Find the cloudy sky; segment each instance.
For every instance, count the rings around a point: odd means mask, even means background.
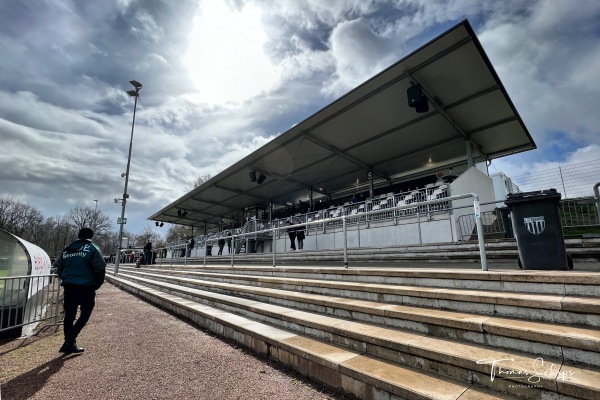
[[[136,233],[151,223],[145,219],[185,193],[197,176],[216,174],[467,17],[539,149],[494,161],[489,170],[522,175],[524,163],[536,170],[600,158],[600,2],[596,0],[517,0],[495,1],[473,0],[134,0],[13,0],[0,3],[0,196],[13,196],[39,208],[47,217],[60,215],[74,207],[94,207],[97,198],[98,208],[116,222],[121,208],[112,200],[122,195],[134,102],[125,92],[132,88],[127,81],[134,79],[143,84],[137,109],[130,176],[127,230]]]

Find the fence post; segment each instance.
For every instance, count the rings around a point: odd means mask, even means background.
[[[419,240],[419,244],[422,245],[422,235],[421,226],[420,217],[420,213],[417,207],[417,216],[418,226]]]
[[[231,267],[235,266],[234,265],[234,256],[236,249],[235,234],[232,234],[232,246],[233,248],[231,254]]]
[[[563,176],[561,167],[559,165],[559,171],[561,179],[562,187],[563,187],[564,197],[566,198],[568,197],[565,186]]]
[[[472,193],[473,199],[474,211],[476,222],[478,239],[478,243],[480,251],[480,255],[482,268],[483,272],[488,270],[486,255],[486,252],[484,243],[483,226],[481,221],[480,208],[480,204],[478,196],[476,193]]]
[[[600,224],[600,194],[599,192],[600,182],[599,182],[595,184],[593,188],[595,200],[596,209],[597,213],[597,224]]]
[[[53,284],[54,286],[53,291],[55,291],[56,295],[56,299],[55,316],[54,325],[60,324],[59,323],[59,314],[60,300],[60,296],[61,286],[57,275],[56,275],[53,280]],[[55,290],[56,287],[58,287],[58,290]]]
[[[273,251],[272,249],[273,255],[273,259],[272,266],[275,267],[276,267],[276,230],[274,226],[272,229],[273,230],[272,237],[272,243]]]
[[[343,229],[344,243],[344,264],[345,268],[348,268],[348,262],[347,235],[347,230],[346,215],[342,216]]]

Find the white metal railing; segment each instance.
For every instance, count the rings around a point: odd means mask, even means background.
[[[451,201],[469,198],[473,198],[473,206],[478,239],[478,244],[482,269],[484,271],[488,271],[483,231],[479,198],[476,193],[469,193],[465,194],[428,200],[421,202],[414,202],[404,205],[395,205],[388,210],[396,215],[415,209],[416,216],[420,216],[419,209],[427,209],[427,207],[435,207]],[[344,258],[344,266],[348,268],[347,222],[349,217],[346,215],[342,215],[305,222],[301,222],[296,224],[281,226],[277,223],[273,223],[268,229],[246,233],[233,234],[224,238],[230,238],[234,244],[237,238],[243,240],[248,236],[254,236],[260,234],[270,234],[275,239],[282,230],[304,227],[308,228],[317,225],[325,225],[331,223],[341,223],[343,232],[344,240],[343,252]],[[382,212],[379,209],[363,212],[362,216],[366,218]],[[276,246],[273,244],[273,267],[276,267]],[[231,252],[231,266],[234,265],[235,250]],[[206,250],[204,253],[204,266],[206,266],[207,260]]]
[[[396,225],[401,218],[415,217],[419,218],[420,215],[428,215],[432,213],[448,211],[449,203],[445,199],[448,195],[448,184],[435,185],[400,193],[391,193],[383,194],[362,202],[352,203],[348,202],[342,205],[330,207],[326,209],[275,219],[271,222],[263,220],[249,220],[243,227],[227,230],[239,237],[242,233],[255,234],[269,230],[274,226],[282,227],[289,218],[303,222],[310,222],[328,220],[327,224],[316,224],[308,227],[312,230],[341,227],[341,219],[335,217],[348,216],[347,224],[351,225],[364,224],[368,226],[371,222],[393,220]],[[214,246],[220,237],[230,237],[221,232],[214,232],[208,234],[195,237],[198,249],[204,247],[208,244]],[[185,247],[185,242],[178,241],[167,244],[167,248]],[[416,203],[423,203],[424,205],[408,207],[396,212],[395,208]],[[237,251],[245,241],[239,241],[232,244]],[[427,204],[423,201],[443,199],[443,201]]]
[[[0,332],[9,330],[45,320],[54,319],[54,323],[59,323],[60,307],[59,307],[63,294],[58,277],[54,274],[43,275],[4,277],[0,277]]]

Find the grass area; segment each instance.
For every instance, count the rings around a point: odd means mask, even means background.
[[[596,226],[598,227],[573,227],[563,228],[563,232],[565,236],[580,236],[584,234],[599,234],[600,236],[600,226]]]

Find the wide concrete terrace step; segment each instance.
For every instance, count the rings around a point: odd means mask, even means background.
[[[298,334],[311,334],[314,339],[327,340],[337,345],[344,345],[356,351],[364,352],[379,363],[399,363],[441,374],[466,382],[475,382],[497,392],[516,394],[524,398],[546,398],[550,394],[562,396],[573,395],[583,398],[600,393],[600,388],[589,382],[599,381],[600,375],[596,369],[582,366],[578,367],[565,365],[562,359],[545,357],[540,359],[537,355],[498,349],[493,347],[428,336],[422,332],[410,332],[351,319],[325,315],[317,309],[317,313],[295,309],[273,304],[269,301],[260,301],[185,287],[181,284],[205,288],[206,283],[187,278],[161,277],[171,283],[124,274],[119,274],[120,284],[127,286],[125,278],[137,281],[137,285],[152,286],[188,299],[201,302],[265,323],[278,326],[283,329],[292,329]],[[455,315],[454,323],[461,323],[476,332],[482,333],[483,324],[476,317],[467,318]],[[520,387],[519,383],[525,373],[528,377],[540,375],[542,369],[544,377],[535,387]],[[502,329],[519,331],[519,326],[511,326],[515,321],[497,321],[492,325]],[[517,375],[504,379],[491,380],[492,370],[507,371]],[[247,288],[259,290],[264,297],[285,291],[260,288]],[[421,316],[427,319],[442,318],[430,310]],[[559,340],[564,332],[545,332],[554,340]],[[342,299],[352,306],[367,307],[354,300]],[[300,301],[290,294],[284,299],[288,302]],[[391,311],[379,306],[380,311]],[[555,355],[560,356],[561,352],[559,348]],[[499,360],[497,364],[489,360]],[[599,338],[593,337],[597,344]],[[233,288],[240,285],[229,285]],[[330,302],[337,301],[333,297]]]
[[[270,288],[292,290],[316,294],[325,293],[331,295],[364,300],[381,301],[386,303],[430,307],[457,311],[476,312],[490,315],[505,316],[560,323],[600,326],[600,297],[571,296],[547,294],[536,294],[532,287],[527,293],[486,290],[444,288],[423,286],[349,282],[345,281],[262,276],[233,274],[214,272],[203,272],[203,270],[146,268],[145,272],[200,279],[207,281],[221,282]],[[136,274],[140,270],[129,270]],[[545,282],[543,290],[547,290]],[[530,282],[529,286],[536,285]]]
[[[309,294],[296,291],[254,287],[153,274],[145,278],[137,275],[127,275],[127,277],[149,285],[155,285],[165,290],[185,292],[188,286],[201,291],[192,293],[216,304],[227,304],[240,308],[248,307],[245,302],[239,302],[237,298],[242,298],[340,317],[374,323],[447,338],[455,338],[479,344],[488,344],[513,350],[524,351],[548,357],[561,358],[569,362],[585,363],[600,366],[600,360],[595,352],[600,346],[600,330],[583,326],[579,327],[568,325],[534,322],[520,319],[492,317],[488,315],[440,310],[433,308],[396,305],[373,301],[361,300],[318,294]],[[270,317],[278,317],[277,313]]]
[[[157,264],[152,266],[145,266],[141,270],[150,269],[192,271],[223,274],[252,275],[257,276],[324,280],[353,282],[419,286],[445,288],[509,292],[534,293],[598,297],[600,296],[600,274],[595,272],[577,271],[568,271],[498,270],[482,271],[478,269],[439,268],[381,267],[357,267],[347,268],[330,266],[326,267],[299,266],[271,267],[245,265],[241,266],[207,265],[191,264],[186,266],[180,265]]]
[[[108,276],[111,282],[159,306],[186,318],[218,335],[232,339],[253,350],[296,370],[313,379],[329,386],[343,390],[361,399],[449,399],[474,400],[515,399],[517,397],[492,391],[467,382],[428,372],[368,355],[362,352],[316,339],[284,329],[275,327],[217,308],[201,304],[136,283],[118,277]]]

